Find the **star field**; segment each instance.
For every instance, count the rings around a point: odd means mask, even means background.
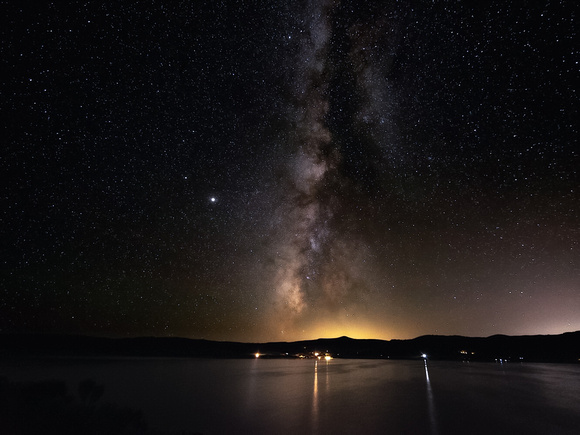
[[[49,3],[33,7],[13,2],[2,2],[0,103],[2,142],[0,320],[0,332],[46,332],[120,336],[155,335],[245,341],[293,340],[346,335],[358,338],[410,338],[424,334],[472,335],[558,333],[580,329],[578,84],[577,4],[565,0],[525,6],[510,2],[342,1],[256,2],[248,1]]]

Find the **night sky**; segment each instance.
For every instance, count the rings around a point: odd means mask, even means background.
[[[424,334],[487,336],[494,334],[555,334],[580,329],[580,147],[578,143],[579,46],[576,1],[309,1],[149,1],[0,3],[1,226],[0,331],[69,333],[117,337],[154,335],[241,341],[287,341],[346,335],[356,338],[411,338]]]

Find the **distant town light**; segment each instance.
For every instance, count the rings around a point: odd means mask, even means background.
[[[427,355],[423,353],[421,356],[422,358],[427,359]]]
[[[258,358],[260,357],[260,353],[258,351],[256,354],[255,352],[255,357]]]

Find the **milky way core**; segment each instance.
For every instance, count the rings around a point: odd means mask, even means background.
[[[372,283],[364,275],[368,256],[364,243],[357,234],[357,225],[348,222],[341,213],[352,204],[352,183],[341,171],[343,156],[328,120],[329,111],[339,112],[343,110],[338,99],[332,100],[333,86],[338,74],[352,74],[362,91],[373,102],[355,107],[357,120],[367,122],[381,112],[383,124],[389,113],[380,110],[381,103],[388,104],[381,90],[375,92],[372,88],[373,80],[366,80],[375,68],[371,59],[357,60],[346,72],[333,66],[332,58],[339,55],[333,45],[333,1],[321,2],[310,2],[301,19],[305,30],[298,35],[299,45],[298,55],[292,61],[295,68],[291,74],[293,98],[288,110],[292,119],[287,132],[289,154],[284,176],[281,182],[285,187],[276,214],[277,231],[271,247],[273,254],[273,309],[270,320],[272,327],[283,335],[284,331],[309,330],[326,324],[347,331],[360,322],[356,317],[367,302],[368,294],[372,289]],[[350,46],[347,57],[363,57],[355,43],[349,40],[348,32],[363,32],[353,24],[342,35]],[[358,68],[364,62],[366,67]]]

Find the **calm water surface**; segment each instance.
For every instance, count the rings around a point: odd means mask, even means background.
[[[105,387],[100,401],[141,410],[149,428],[167,433],[194,433],[213,434],[236,433],[301,433],[324,434],[329,433],[440,434],[461,433],[480,434],[503,433],[552,434],[577,434],[580,427],[580,365],[519,364],[515,363],[500,364],[375,360],[286,360],[126,359],[110,360],[0,362],[0,376],[12,382],[27,382],[54,379],[65,380],[74,395],[81,380],[92,379]]]

